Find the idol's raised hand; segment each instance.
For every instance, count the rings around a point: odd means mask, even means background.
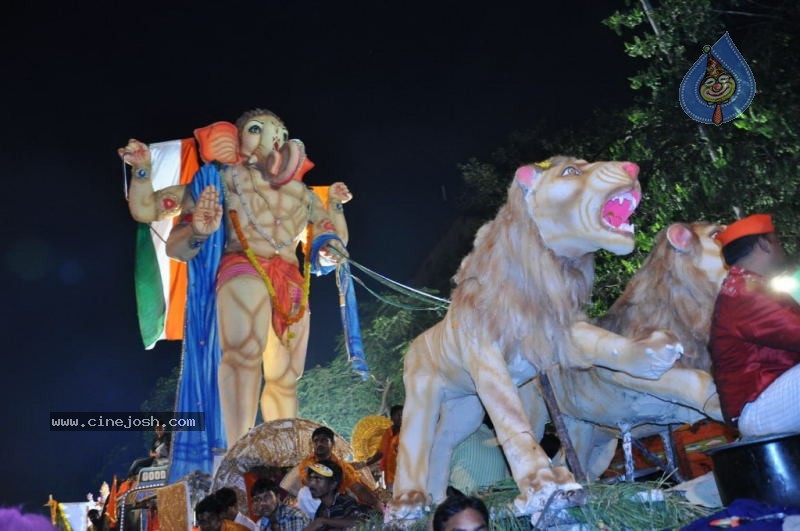
[[[130,139],[126,147],[117,149],[119,156],[128,164],[135,167],[138,167],[151,164],[151,154],[147,145],[135,139]]]
[[[200,236],[209,236],[215,232],[220,226],[223,212],[222,206],[219,202],[219,191],[212,185],[208,185],[202,191],[196,202],[196,206],[193,212],[191,226],[195,235]]]

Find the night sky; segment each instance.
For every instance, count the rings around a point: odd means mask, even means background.
[[[273,110],[287,123],[291,136],[303,140],[316,167],[305,179],[310,185],[345,180],[356,198],[346,206],[353,259],[399,281],[410,279],[454,218],[460,181],[457,164],[489,155],[511,133],[543,117],[563,126],[575,126],[601,106],[623,102],[631,96],[626,77],[636,68],[624,54],[622,40],[599,23],[622,2],[500,2],[460,3],[275,1],[271,2],[182,2],[93,7],[76,2],[30,3],[30,7],[6,7],[0,23],[0,53],[4,70],[3,111],[9,124],[0,147],[3,163],[2,250],[4,367],[0,374],[4,404],[0,504],[23,504],[36,511],[51,493],[60,501],[80,501],[99,488],[94,479],[112,447],[131,442],[145,453],[140,432],[49,432],[50,411],[137,411],[157,380],[178,363],[179,345],[163,343],[150,352],[142,348],[135,314],[133,271],[135,222],[130,218],[123,195],[122,165],[115,151],[133,137],[149,142],[189,137],[193,129],[220,120],[234,121],[242,111],[258,106]],[[330,360],[340,328],[333,277],[312,281],[312,328],[307,367]]]

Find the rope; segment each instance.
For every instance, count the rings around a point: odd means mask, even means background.
[[[353,275],[353,279],[375,297],[385,303],[407,310],[424,310],[428,311],[443,310],[448,308],[450,303],[448,299],[438,297],[420,290],[404,285],[374,271],[360,264],[331,246],[328,246],[327,249],[345,259],[354,267],[358,269],[370,277],[388,288],[409,298],[424,302],[429,304],[422,306],[411,306],[388,299],[380,295],[366,286],[362,280]]]
[[[447,308],[442,305],[414,306],[408,305],[386,298],[370,288],[359,278],[355,276],[351,278],[377,299],[385,303],[405,310],[416,311],[433,311]]]

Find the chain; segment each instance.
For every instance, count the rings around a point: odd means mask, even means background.
[[[258,224],[256,216],[253,213],[242,192],[238,177],[237,167],[231,167],[231,174],[235,192],[238,197],[249,223],[259,235],[267,241],[275,250],[277,254],[281,249],[289,246],[295,244],[295,239],[284,241],[276,241],[262,226]],[[269,202],[256,191],[256,194],[266,202],[268,210],[270,207]],[[255,190],[255,182],[254,187]]]

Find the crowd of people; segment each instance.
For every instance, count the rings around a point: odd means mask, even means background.
[[[374,514],[382,514],[383,505],[371,488],[365,484],[353,464],[343,461],[333,451],[335,439],[333,431],[321,425],[311,434],[312,452],[301,461],[295,475],[290,472],[287,476],[298,475],[302,484],[296,494],[296,502],[292,505],[285,503],[281,487],[270,478],[258,478],[250,488],[249,496],[255,521],[238,512],[236,494],[231,488],[223,488],[216,491],[199,502],[195,508],[196,520],[201,531],[241,531],[252,530],[269,531],[286,530],[290,531],[335,529],[352,527]],[[396,452],[396,444],[394,448],[384,446],[384,451]]]
[[[287,502],[292,496],[271,478],[261,477],[252,484],[248,493],[254,521],[239,512],[236,491],[226,486],[205,497],[195,506],[196,522],[201,531],[307,531],[352,528],[370,519],[382,515],[383,505],[359,474],[358,469],[378,463],[389,487],[393,484],[402,414],[402,406],[394,406],[391,410],[392,425],[386,431],[376,453],[364,463],[349,463],[342,460],[333,452],[335,439],[333,431],[323,426],[314,430],[311,435],[312,451],[296,468],[302,484],[291,504]],[[467,496],[455,489],[449,489],[447,500],[438,506],[433,521],[434,530],[465,529],[475,531],[488,529],[489,516],[486,507],[480,499]]]
[[[271,479],[263,478],[256,481],[250,489],[250,497],[257,522],[252,521],[238,511],[235,491],[229,488],[223,488],[203,499],[195,508],[196,518],[200,531],[309,531],[353,528],[366,521],[374,510],[346,494],[339,492],[343,479],[343,470],[334,460],[322,460],[308,466],[308,486],[314,498],[320,503],[312,516],[297,508],[286,503],[280,499],[280,487]],[[489,514],[486,506],[479,498],[466,495],[452,488],[446,500],[437,506],[432,522],[433,531],[484,531],[489,529]]]

